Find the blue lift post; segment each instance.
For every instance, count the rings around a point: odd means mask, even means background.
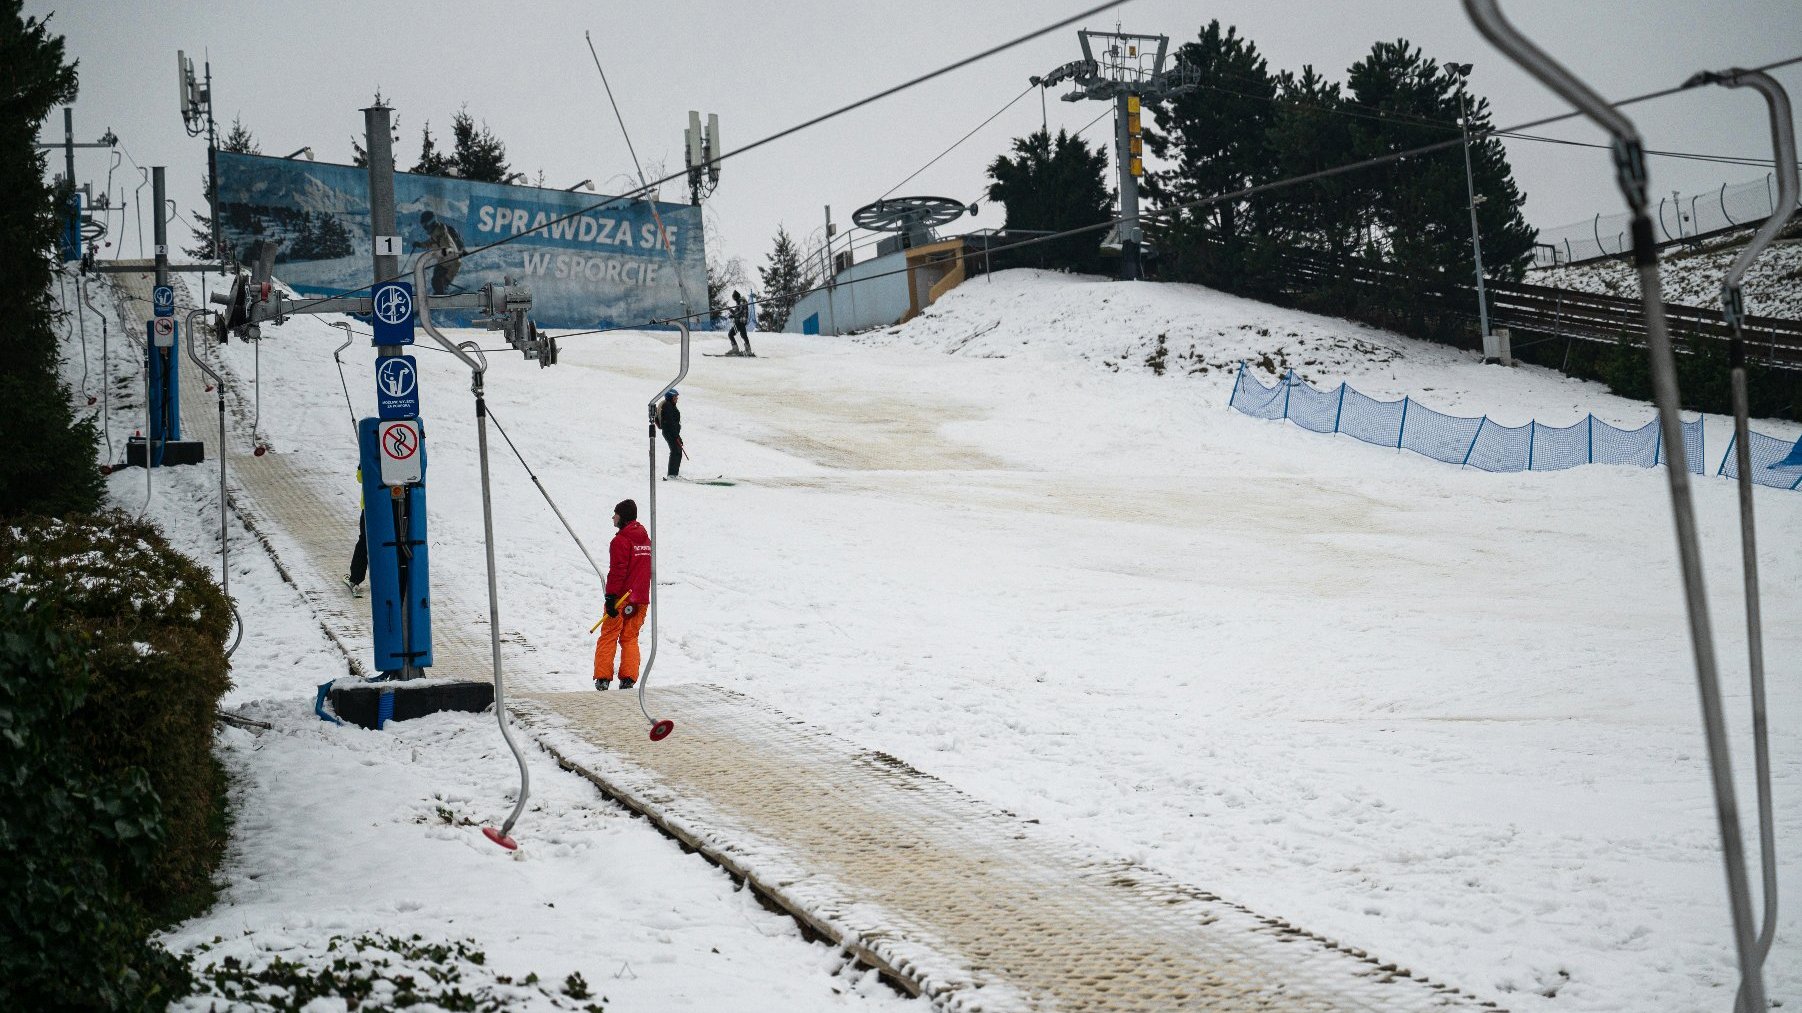
[[[429,556],[423,438],[416,444],[421,482],[397,486],[384,484],[381,443],[384,419],[366,418],[359,420],[359,436],[372,627],[374,669],[391,677],[405,678],[433,664],[430,615]]]
[[[151,317],[146,321],[146,428],[142,439],[127,446],[127,462],[151,467],[202,463],[205,446],[199,441],[183,441],[180,420],[179,354],[179,329],[175,316],[175,302],[168,260],[164,167],[152,167],[154,212],[155,272]]]
[[[433,662],[431,629],[425,474],[424,425],[420,419],[416,363],[404,352],[414,343],[417,315],[411,282],[393,281],[401,272],[394,196],[389,108],[380,105],[365,109],[374,286],[370,293],[376,358],[374,376],[380,417],[359,420],[359,431],[374,640],[374,667],[394,679],[417,679]],[[403,473],[416,480],[397,479]]]

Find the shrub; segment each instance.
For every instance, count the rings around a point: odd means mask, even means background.
[[[211,873],[224,846],[216,806],[222,794],[221,772],[211,753],[217,701],[230,684],[223,644],[232,624],[228,602],[205,570],[170,548],[153,526],[118,513],[23,521],[0,529],[1,589],[41,602],[55,602],[63,629],[83,637],[90,678],[83,700],[68,716],[65,732],[72,749],[97,776],[112,777],[143,770],[159,804],[163,836],[147,868],[123,867],[121,885],[149,914],[164,922],[189,914],[210,900]]]
[[[150,922],[121,884],[151,876],[157,849],[166,840],[156,797],[142,768],[93,769],[72,725],[93,680],[88,639],[51,606],[8,591],[0,594],[0,848],[8,857],[8,873],[0,879],[0,1006],[9,1009],[76,1009],[159,1010],[192,987],[185,964],[149,940]]]

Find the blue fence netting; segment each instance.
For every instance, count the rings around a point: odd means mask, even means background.
[[[1668,462],[1661,430],[1655,418],[1637,429],[1622,429],[1591,416],[1563,428],[1533,422],[1510,427],[1488,419],[1445,415],[1408,398],[1381,402],[1341,383],[1337,388],[1317,389],[1290,371],[1268,388],[1241,363],[1228,406],[1254,417],[1289,421],[1320,434],[1342,433],[1370,444],[1408,450],[1442,462],[1494,472],[1553,471],[1594,463],[1654,467]],[[1802,463],[1783,464],[1796,444],[1754,432],[1749,435],[1754,483],[1793,490],[1802,485]],[[1682,423],[1685,461],[1689,472],[1704,474],[1704,430],[1702,416]],[[1737,479],[1737,460],[1732,440],[1715,474]]]

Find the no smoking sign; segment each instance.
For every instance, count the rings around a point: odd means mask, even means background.
[[[403,486],[422,482],[422,434],[417,422],[409,419],[383,421],[377,429],[377,440],[379,448],[381,480],[387,486]]]

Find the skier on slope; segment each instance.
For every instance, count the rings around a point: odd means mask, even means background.
[[[732,344],[731,350],[726,354],[755,357],[748,335],[749,305],[740,292],[735,289],[732,293],[733,304],[730,309],[731,327],[728,334],[729,340]],[[737,343],[737,337],[744,337],[744,348],[741,353]]]
[[[609,545],[610,562],[605,584],[605,611],[594,659],[594,683],[596,690],[609,690],[613,679],[615,655],[617,651],[619,684],[622,689],[633,689],[639,676],[640,654],[638,639],[649,606],[651,582],[651,541],[645,528],[638,521],[635,500],[627,499],[617,504],[611,520],[618,531]]]
[[[679,477],[680,465],[684,452],[680,434],[681,424],[680,411],[677,404],[678,391],[673,388],[666,392],[658,412],[656,425],[662,433],[668,447],[668,470],[665,480]]]

